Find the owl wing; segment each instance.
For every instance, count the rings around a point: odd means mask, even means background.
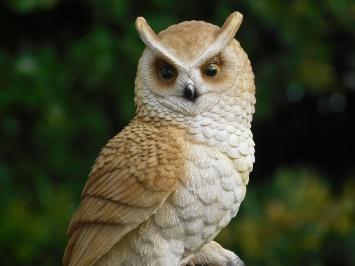
[[[108,142],[101,152],[94,165],[83,191],[81,202],[70,223],[68,231],[70,238],[63,259],[63,265],[92,265],[107,252],[128,233],[146,220],[157,211],[176,186],[177,176],[181,175],[182,163],[182,145],[176,132],[165,128],[160,130],[146,123],[133,122],[119,134]]]

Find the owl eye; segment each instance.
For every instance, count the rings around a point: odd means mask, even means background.
[[[176,73],[176,71],[174,67],[168,64],[164,64],[160,69],[159,74],[162,79],[166,81],[170,81],[171,80],[175,77]]]
[[[219,71],[219,66],[216,64],[212,63],[207,65],[206,66],[204,70],[205,75],[212,77],[217,75]]]

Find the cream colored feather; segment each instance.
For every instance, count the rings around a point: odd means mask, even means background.
[[[147,46],[139,62],[135,87],[137,112],[135,118],[103,148],[93,167],[83,191],[80,205],[73,216],[68,230],[69,240],[62,264],[74,266],[101,265],[200,265],[243,265],[238,256],[222,247],[212,240],[218,233],[237,213],[244,196],[254,160],[254,144],[250,128],[255,101],[254,77],[248,57],[234,37],[242,21],[242,15],[235,11],[227,19],[222,28],[200,21],[190,21],[171,26],[157,35],[143,18],[137,18],[136,25],[139,35]]]

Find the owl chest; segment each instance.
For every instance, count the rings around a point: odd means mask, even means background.
[[[177,189],[173,193],[154,218],[155,222],[161,229],[162,236],[166,238],[172,238],[179,241],[183,246],[185,253],[196,250],[204,244],[212,240],[220,230],[228,224],[231,219],[235,216],[244,197],[245,193],[245,187],[239,174],[235,169],[231,160],[214,148],[195,144],[190,147],[185,166],[184,172]]]

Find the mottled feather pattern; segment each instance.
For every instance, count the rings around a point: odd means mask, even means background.
[[[181,173],[184,160],[181,159],[183,146],[176,129],[158,128],[150,123],[134,120],[121,132],[109,141],[103,149],[95,163],[83,192],[81,204],[72,219],[69,229],[71,238],[75,238],[79,229],[81,238],[90,237],[90,241],[97,241],[103,237],[98,233],[94,234],[92,230],[97,230],[96,226],[109,225],[114,236],[101,240],[98,244],[82,247],[77,243],[66,251],[66,258],[75,257],[69,265],[85,265],[92,264],[124,236],[126,232],[131,230],[147,219],[159,207],[174,188],[177,181],[177,176]]]
[[[172,26],[161,32],[157,37],[143,18],[138,18],[136,25],[142,39],[147,45],[139,62],[135,86],[136,115],[129,125],[107,143],[96,160],[83,191],[80,205],[72,219],[68,230],[70,237],[64,257],[64,264],[81,266],[144,265],[156,266],[171,265],[177,266],[189,264],[204,265],[242,265],[240,259],[232,252],[222,248],[218,243],[212,241],[222,228],[226,226],[237,213],[245,195],[254,161],[254,146],[251,124],[255,101],[254,75],[248,57],[233,36],[240,24],[242,16],[236,11],[226,21],[222,28],[200,21],[191,21]],[[154,64],[157,59],[170,61],[177,69],[176,81],[164,84],[156,79],[158,71]],[[215,78],[206,77],[198,64],[208,63],[210,59],[202,55],[215,56],[219,53],[221,75]],[[185,98],[183,91],[186,84],[192,85],[198,91],[198,98],[194,100]]]
[[[250,119],[253,109],[249,107],[255,99],[252,93],[245,92],[243,97],[237,97],[226,94],[221,95],[222,99],[219,103],[200,115],[192,118],[172,117],[165,119],[166,114],[160,112],[161,119],[156,124],[160,126],[171,123],[182,129],[181,131],[185,144],[183,157],[184,163],[183,171],[179,173],[178,184],[161,208],[141,227],[136,229],[123,243],[129,244],[126,248],[119,244],[108,253],[108,261],[122,265],[147,265],[146,258],[149,254],[150,262],[155,261],[151,265],[163,265],[168,254],[171,265],[178,265],[181,258],[187,257],[213,239],[224,226],[237,214],[240,204],[244,198],[248,181],[254,158],[254,145],[250,128]],[[145,121],[152,121],[152,117],[157,115],[154,105],[150,105],[152,112],[146,111],[144,117]],[[247,104],[243,104],[239,101],[245,101],[245,97],[250,97]],[[128,254],[128,257],[119,257],[121,253]]]

